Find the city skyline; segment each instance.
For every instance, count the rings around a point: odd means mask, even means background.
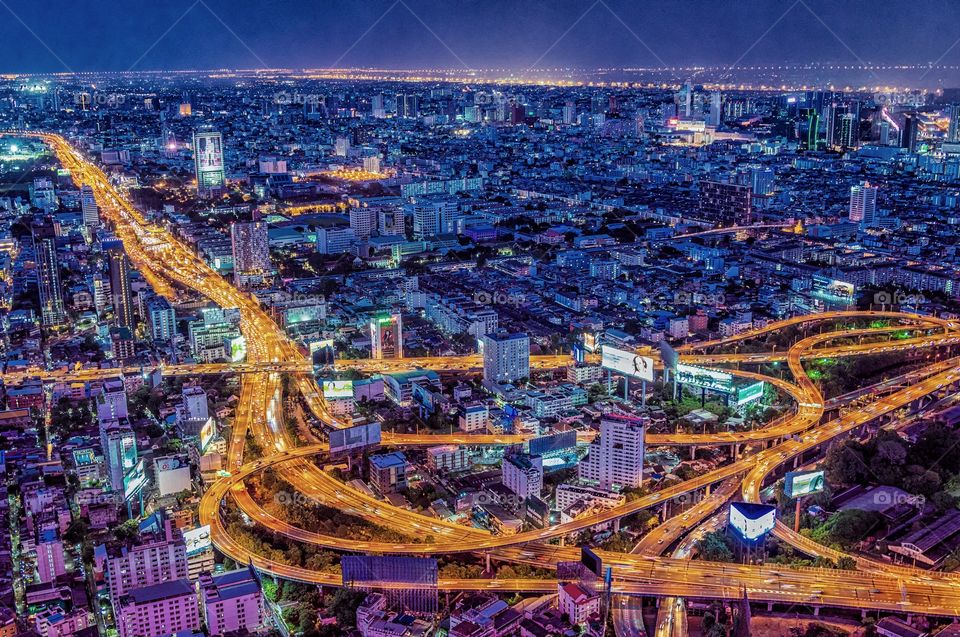
[[[0,23],[0,71],[8,73],[49,73],[288,68],[485,70],[513,77],[534,78],[543,73],[563,74],[572,69],[688,69],[696,79],[695,66],[711,67],[730,76],[746,68],[788,65],[821,65],[818,69],[804,69],[797,77],[819,83],[850,83],[854,67],[864,68],[852,76],[874,85],[933,87],[955,85],[960,77],[958,35],[940,25],[960,22],[960,5],[933,0],[904,6],[890,2],[849,2],[841,4],[810,0],[721,4],[698,1],[628,3],[609,0],[518,3],[505,1],[440,3],[433,0],[398,0],[378,2],[317,3],[308,7],[292,2],[197,0],[160,3],[127,3],[125,12],[61,1],[36,5],[20,0],[7,0],[0,8],[10,18]]]

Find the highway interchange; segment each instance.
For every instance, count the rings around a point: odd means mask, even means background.
[[[940,397],[960,386],[960,364],[954,359],[929,364],[907,383],[879,392],[868,405],[833,418],[825,417],[827,402],[803,368],[803,359],[922,349],[933,351],[958,343],[960,325],[936,318],[895,312],[833,312],[788,319],[730,338],[680,347],[683,362],[726,366],[786,361],[792,381],[731,368],[730,373],[768,381],[793,402],[793,411],[756,431],[713,434],[658,434],[647,437],[650,445],[729,445],[745,452],[729,464],[609,510],[551,527],[505,536],[432,518],[389,504],[340,482],[316,463],[328,450],[321,440],[298,445],[283,424],[282,376],[290,374],[313,415],[329,427],[341,426],[327,409],[306,357],[250,296],[231,285],[164,228],[151,223],[114,187],[107,176],[60,136],[41,134],[77,182],[92,186],[104,217],[110,221],[132,261],[159,293],[173,297],[175,285],[197,290],[222,307],[239,308],[249,356],[243,365],[167,366],[163,374],[241,373],[241,391],[228,452],[230,474],[209,487],[200,505],[201,523],[211,525],[213,542],[223,554],[277,576],[329,585],[340,585],[339,575],[287,565],[250,552],[228,534],[221,516],[222,506],[238,506],[250,519],[280,535],[338,551],[422,555],[476,553],[498,560],[546,564],[579,559],[579,549],[550,543],[571,533],[628,516],[682,494],[715,489],[687,514],[690,529],[706,519],[716,525],[721,507],[733,497],[759,502],[760,490],[784,467],[794,466],[809,454],[821,451],[831,442],[898,419],[901,411],[931,396]],[[669,598],[660,615],[658,634],[680,634],[682,599],[741,599],[745,591],[752,601],[947,616],[960,616],[960,577],[858,558],[856,571],[720,564],[688,559],[692,535],[683,540],[671,558],[659,554],[683,536],[676,517],[653,532],[629,554],[599,553],[613,569],[615,593]],[[416,529],[421,542],[393,543],[360,542],[299,529],[270,515],[252,499],[243,480],[270,469],[314,500],[408,535]],[[888,319],[895,327],[828,331],[799,339],[786,352],[742,353],[708,352],[799,325],[819,326],[848,319]],[[348,364],[366,372],[424,368],[467,371],[481,366],[476,356],[390,361],[354,361]],[[541,580],[473,579],[440,581],[440,589],[551,592],[556,582]],[[505,444],[519,440],[509,436],[429,436],[384,434],[384,444],[397,447],[442,444]],[[34,370],[11,373],[5,380],[37,374],[49,382],[92,379],[118,370],[65,370],[38,373]],[[779,525],[775,535],[808,555],[842,556]],[[637,621],[626,601],[615,606],[615,620],[621,634]],[[257,440],[264,456],[252,462],[243,460],[247,435]],[[564,356],[532,360],[532,367],[558,367],[568,363]],[[908,339],[874,340],[894,330],[910,330]]]

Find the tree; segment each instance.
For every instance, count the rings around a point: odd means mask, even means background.
[[[714,531],[704,535],[704,537],[696,541],[694,546],[698,557],[706,561],[723,562],[730,562],[734,561],[734,555],[730,540],[724,531]]]

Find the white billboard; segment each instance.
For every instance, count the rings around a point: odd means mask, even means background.
[[[329,434],[329,446],[331,454],[340,453],[369,446],[378,445],[381,440],[381,426],[379,422],[375,422],[342,429],[334,429]]]
[[[654,362],[652,358],[638,355],[633,352],[618,349],[604,344],[602,348],[601,367],[634,378],[652,382],[654,378]]]
[[[186,554],[189,556],[197,554],[209,549],[212,546],[210,528],[209,524],[183,532],[183,537],[186,547]]]

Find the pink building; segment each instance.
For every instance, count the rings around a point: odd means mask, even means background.
[[[205,572],[200,578],[199,585],[204,619],[210,636],[221,635],[226,632],[245,630],[252,633],[258,631],[263,627],[264,617],[263,596],[258,582],[247,567],[213,576]]]
[[[558,584],[558,604],[560,612],[574,625],[585,625],[591,615],[599,615],[600,609],[600,596],[595,593],[591,593],[579,584],[575,582]]]
[[[106,571],[111,597],[114,602],[128,592],[138,588],[172,580],[188,579],[188,565],[184,540],[180,531],[173,526],[171,520],[165,520],[162,533],[141,535],[137,544],[114,546],[109,548],[106,563]]]
[[[54,581],[57,577],[66,574],[65,555],[63,545],[59,538],[55,529],[47,529],[38,534],[36,546],[36,564],[40,583],[48,583]]]
[[[201,625],[196,592],[193,586],[184,578],[135,589],[124,595],[115,603],[116,622],[120,637],[157,637],[174,634],[183,631],[196,631]]]
[[[94,618],[88,610],[79,607],[66,614],[60,607],[52,607],[39,612],[35,617],[35,629],[43,637],[68,637],[95,624]]]

